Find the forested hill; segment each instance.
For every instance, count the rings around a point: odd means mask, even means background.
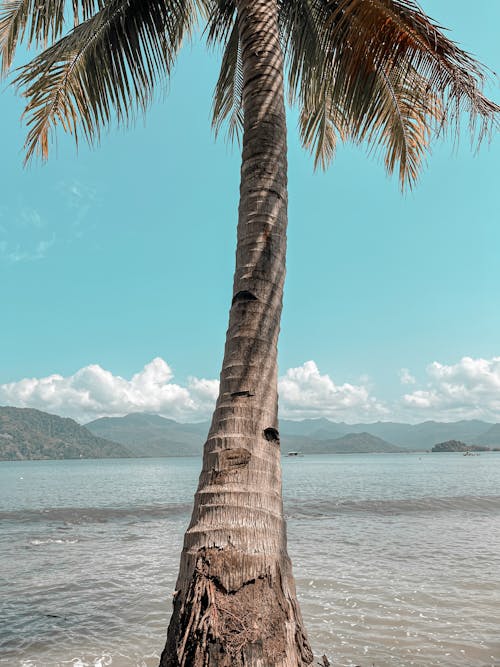
[[[200,456],[209,428],[209,422],[194,424],[183,424],[160,416],[141,413],[135,413],[120,417],[103,417],[85,425],[96,436],[110,439],[123,444],[136,456],[144,457],[185,456]]]
[[[34,409],[7,407],[0,407],[0,460],[61,459],[88,458],[111,458],[126,457],[131,455],[125,446],[96,436],[87,429],[77,424],[73,419],[63,418]]]
[[[336,439],[319,441],[310,443],[308,447],[303,451],[322,453],[395,453],[407,451],[371,434],[365,432],[360,433],[350,433]]]

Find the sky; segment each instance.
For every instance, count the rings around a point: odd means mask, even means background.
[[[139,411],[153,412],[185,422],[208,418],[215,400],[232,288],[240,163],[238,149],[213,136],[210,125],[211,98],[219,59],[199,41],[184,47],[172,78],[145,116],[131,128],[110,128],[96,149],[81,145],[76,152],[72,139],[59,133],[48,163],[23,167],[22,100],[5,82],[1,82],[0,189],[0,404],[42,409],[84,422],[97,417]],[[486,419],[500,422],[500,261],[499,137],[475,154],[465,133],[457,150],[446,140],[436,143],[415,191],[402,195],[396,178],[387,176],[382,165],[359,147],[341,146],[328,172],[314,172],[312,160],[299,145],[294,110],[289,110],[289,252],[279,355],[281,416],[297,419],[322,416],[338,421]],[[465,0],[426,0],[422,7],[450,32],[451,36],[492,70],[500,71],[498,32],[500,3],[490,0],[475,3],[473,13]],[[500,102],[498,80],[492,76],[486,92]]]

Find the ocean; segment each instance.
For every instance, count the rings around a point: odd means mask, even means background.
[[[288,539],[303,616],[316,656],[327,655],[334,667],[438,667],[500,667],[500,451],[470,457],[456,454],[315,455],[283,459],[284,502],[288,525]],[[184,530],[187,525],[202,460],[195,458],[0,462],[0,665],[11,667],[156,667],[165,639]]]

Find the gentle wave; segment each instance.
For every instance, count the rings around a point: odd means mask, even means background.
[[[104,523],[115,520],[139,518],[148,518],[153,519],[167,516],[168,517],[182,516],[190,511],[192,505],[187,503],[164,505],[149,505],[117,508],[113,507],[63,507],[47,508],[40,510],[16,510],[0,512],[0,521],[9,521],[19,523],[61,522],[65,524],[77,525],[89,523]]]
[[[80,541],[77,539],[66,539],[46,538],[42,538],[38,539],[34,538],[29,540],[29,544],[33,546],[43,546],[49,544],[75,544]]]
[[[500,511],[500,496],[470,496],[448,497],[430,497],[394,499],[350,500],[352,501],[332,500],[319,501],[315,500],[302,502],[298,500],[285,503],[286,515],[291,518],[333,516],[340,514],[357,513],[384,515],[404,514],[408,513],[462,511],[496,513]]]
[[[336,516],[340,514],[359,513],[382,515],[404,514],[408,513],[461,511],[495,513],[500,512],[500,496],[469,496],[452,497],[429,497],[398,499],[353,500],[345,501],[340,499],[316,500],[285,499],[285,510],[287,518]],[[91,507],[59,507],[40,510],[17,510],[0,512],[0,520],[20,523],[61,522],[67,525],[77,525],[89,523],[104,523],[117,520],[144,519],[152,520],[164,517],[182,517],[190,514],[192,503],[179,503],[164,505],[148,505],[118,508],[108,507],[99,508]]]

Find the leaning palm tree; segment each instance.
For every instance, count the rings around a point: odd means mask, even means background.
[[[0,45],[3,71],[10,69],[17,45],[24,41],[45,49],[18,72],[15,81],[27,99],[26,160],[37,154],[47,158],[51,136],[56,126],[94,143],[105,125],[115,120],[126,121],[149,104],[158,81],[169,76],[183,41],[201,24],[208,44],[221,48],[222,60],[213,103],[213,124],[217,132],[225,122],[230,136],[242,138],[241,182],[234,287],[218,398],[204,451],[203,465],[190,524],[186,533],[166,646],[161,658],[161,667],[188,666],[296,667],[313,661],[298,605],[287,547],[282,508],[277,383],[277,347],[285,272],[287,209],[287,169],[285,83],[290,102],[299,106],[301,142],[314,154],[315,164],[326,167],[332,159],[337,138],[366,144],[383,155],[388,172],[398,169],[401,185],[413,186],[432,138],[450,128],[456,131],[463,115],[468,114],[472,135],[480,142],[497,122],[499,108],[482,94],[483,68],[451,40],[412,0],[71,0],[3,0],[0,16]]]

